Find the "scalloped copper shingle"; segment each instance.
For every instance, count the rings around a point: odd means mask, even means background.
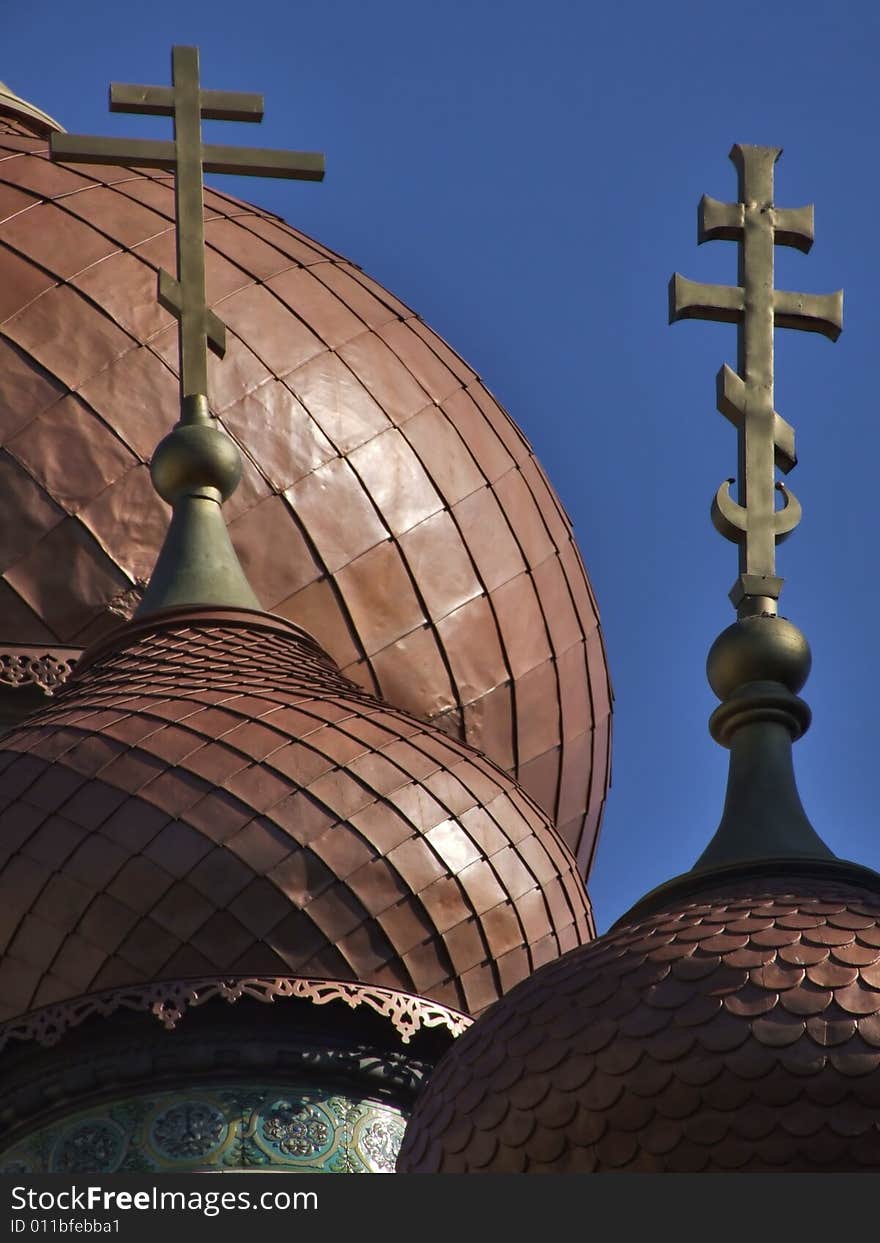
[[[5,737],[0,755],[0,1020],[15,1017],[34,1007],[115,986],[210,974],[291,975],[353,980],[396,988],[476,1014],[542,963],[594,935],[589,903],[572,856],[544,815],[502,771],[470,748],[376,699],[342,675],[314,643],[288,624],[263,614],[173,610],[123,630],[64,686],[52,705]],[[548,878],[559,890],[552,903],[540,891]]]
[[[398,1168],[408,1172],[497,1172],[878,1170],[880,1162],[880,896],[853,883],[802,877],[733,882],[689,903],[617,930],[555,962],[527,980],[464,1035],[442,1059],[409,1124]]]
[[[244,482],[226,509],[231,535],[262,605],[311,629],[353,680],[480,748],[514,776],[550,813],[588,872],[609,777],[610,692],[596,607],[568,520],[526,441],[471,369],[407,307],[346,260],[267,213],[213,190],[206,194],[208,298],[229,327],[227,359],[212,363],[212,393],[221,421],[245,451]],[[0,117],[0,467],[6,479],[0,530],[16,533],[2,560],[3,643],[86,645],[130,613],[137,599],[132,585],[151,573],[168,513],[150,489],[145,462],[177,417],[177,327],[155,299],[157,267],[174,268],[173,192],[168,178],[126,168],[79,168],[53,165],[25,122]]]

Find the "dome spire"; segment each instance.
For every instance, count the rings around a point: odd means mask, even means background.
[[[774,330],[776,326],[819,332],[836,341],[842,326],[842,292],[820,295],[785,292],[774,288],[774,246],[787,245],[808,252],[813,242],[813,208],[780,209],[774,204],[773,174],[781,149],[736,144],[729,153],[739,175],[739,202],[724,204],[704,195],[698,212],[698,242],[716,239],[737,241],[739,252],[738,286],[701,285],[675,274],[670,283],[670,320],[696,318],[737,322],[738,372],[724,365],[717,377],[717,408],[738,429],[739,501],[730,497],[731,478],[720,486],[712,503],[711,517],[719,533],[739,546],[739,574],[730,595],[738,620],[718,637],[709,653],[707,671],[710,684],[721,701],[709,720],[712,737],[731,752],[726,800],[720,826],[693,871],[775,859],[830,859],[835,857],[808,821],[796,788],[790,747],[810,726],[810,708],[797,696],[810,671],[810,649],[801,631],[777,613],[783,580],[776,575],[775,548],[800,522],[801,505],[774,476],[777,467],[786,474],[796,464],[793,428],[774,410]],[[782,509],[775,509],[776,491],[784,497]]]
[[[180,422],[158,446],[151,463],[151,475],[156,492],[173,507],[171,522],[148,586],[135,616],[143,617],[166,608],[184,605],[223,605],[255,609],[262,607],[245,575],[232,544],[220,506],[236,490],[241,474],[241,458],[238,448],[230,438],[218,430],[205,396],[197,395],[183,399]]]
[[[671,315],[729,319],[740,323],[740,374],[723,370],[718,404],[740,433],[740,503],[720,493],[721,532],[741,544],[740,576],[733,594],[739,617],[715,642],[708,658],[709,681],[721,701],[710,721],[712,736],[731,751],[728,791],[720,829],[693,869],[645,895],[600,938],[531,975],[464,1034],[439,1062],[409,1122],[397,1167],[403,1173],[629,1172],[806,1172],[880,1170],[876,1130],[880,1088],[880,875],[835,857],[810,826],[795,786],[790,747],[809,725],[809,710],[798,695],[811,667],[807,640],[775,610],[782,581],[775,576],[774,545],[794,514],[773,509],[773,458],[782,448],[793,467],[793,434],[772,409],[773,323],[839,332],[840,294],[826,300],[838,314],[798,323],[824,300],[778,293],[772,287],[772,244],[802,236],[812,209],[790,212],[774,209],[770,174],[779,152],[769,148],[733,148],[741,173],[739,204],[701,204],[701,235],[741,240],[740,287],[697,286],[673,277]],[[847,1112],[846,1126],[836,1127],[843,1101]]]
[[[49,152],[53,160],[103,164],[132,163],[171,171],[174,175],[177,252],[177,278],[160,269],[157,301],[179,320],[181,420],[155,453],[150,471],[158,494],[174,507],[172,521],[138,616],[181,605],[219,605],[260,609],[260,605],[238,561],[219,508],[235,489],[242,471],[238,448],[217,429],[209,406],[207,349],[223,358],[225,351],[225,326],[208,305],[206,291],[203,171],[321,180],[325,164],[321,154],[239,148],[202,143],[201,119],[259,122],[263,115],[262,95],[201,89],[198,48],[177,46],[172,49],[172,87],[112,83],[110,90],[111,111],[174,117],[174,141],[135,140],[52,133]]]

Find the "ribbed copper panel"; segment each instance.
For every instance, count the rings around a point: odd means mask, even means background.
[[[0,1019],[87,992],[135,983],[216,974],[290,975],[350,980],[396,988],[476,1014],[542,963],[593,936],[589,905],[574,859],[543,813],[491,762],[438,730],[381,703],[344,677],[312,641],[288,624],[258,613],[174,610],[126,628],[116,642],[68,682],[53,704],[4,739],[0,760]]]
[[[469,367],[409,309],[352,264],[268,214],[218,192],[206,195],[208,298],[229,329],[227,358],[212,361],[213,405],[245,454],[245,481],[226,509],[233,540],[263,606],[308,627],[356,682],[482,749],[516,778],[550,813],[588,872],[609,777],[610,692],[596,606],[567,518],[523,436]],[[129,169],[64,167],[49,163],[42,138],[15,136],[27,123],[1,119],[0,158],[0,643],[85,645],[133,611],[165,530],[167,513],[151,488],[145,462],[177,417],[177,326],[156,301],[157,268],[174,270],[173,195],[169,179]]]
[[[812,878],[734,884],[715,896],[625,927],[549,966],[524,983],[464,1035],[443,1058],[408,1127],[398,1169],[409,1171],[763,1171],[880,1170],[880,896],[850,884]]]

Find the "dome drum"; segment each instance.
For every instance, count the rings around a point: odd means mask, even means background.
[[[373,1010],[323,998],[320,1004],[289,992],[263,993],[261,1005],[254,980],[250,990],[230,1005],[216,998],[190,1008],[169,1029],[148,1014],[131,1011],[137,995],[130,991],[116,1010],[96,1011],[62,1036],[63,1057],[34,1041],[13,1040],[4,1047],[0,1080],[5,1112],[0,1127],[0,1172],[12,1174],[208,1171],[392,1172],[407,1116],[435,1061],[453,1039],[449,1027],[419,1025],[402,1040],[393,1023]]]

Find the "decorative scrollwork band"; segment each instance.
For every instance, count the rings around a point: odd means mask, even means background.
[[[44,1007],[0,1026],[0,1052],[9,1042],[33,1040],[44,1046],[54,1045],[67,1031],[93,1016],[108,1016],[120,1009],[151,1012],[169,1030],[173,1030],[188,1010],[219,998],[231,1004],[245,997],[270,1004],[283,999],[303,999],[319,1005],[342,1001],[353,1009],[364,1006],[390,1021],[405,1045],[420,1028],[445,1027],[454,1038],[460,1036],[473,1022],[470,1017],[433,1001],[388,989],[350,982],[283,977],[248,977],[244,978],[205,978],[154,983],[149,985],[115,989]]]

